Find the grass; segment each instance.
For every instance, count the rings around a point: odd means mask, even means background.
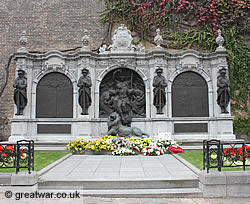
[[[204,152],[195,150],[196,151],[185,151],[178,156],[180,156],[192,164],[196,167],[201,170],[203,169],[203,153]],[[224,167],[223,166],[222,171],[243,171],[243,167]],[[246,167],[246,170],[249,171],[250,171],[250,167]],[[248,159],[247,164],[248,165],[250,165],[250,161]]]
[[[68,152],[35,152],[34,155],[34,163],[35,171],[39,171],[40,170],[57,160],[68,154]],[[17,171],[14,169],[16,168],[0,168],[0,173],[9,173]],[[27,169],[21,169],[21,171],[27,171]]]

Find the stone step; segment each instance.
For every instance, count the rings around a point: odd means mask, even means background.
[[[122,180],[123,179],[104,180],[102,179],[98,180],[90,179],[80,180],[80,177],[79,180],[64,181],[60,180],[40,180],[38,184],[38,186],[39,190],[46,189],[57,189],[64,190],[62,189],[69,190],[73,189],[78,190],[102,190],[107,189],[111,190],[126,189],[163,189],[184,188],[197,188],[198,186],[198,179],[191,178],[173,179],[159,179],[137,180],[133,179],[129,180],[128,179]]]
[[[98,190],[100,189],[94,190],[77,190],[77,193],[78,193],[83,196],[100,197],[122,198],[177,198],[175,197],[182,198],[198,198],[202,197],[202,191],[198,188],[184,188],[162,189],[150,189],[146,188],[144,189],[112,189],[104,190],[106,189]],[[46,192],[55,194],[58,193],[66,193],[68,196],[70,192],[72,196],[76,191],[76,190],[40,190],[39,188],[38,193],[46,193]]]

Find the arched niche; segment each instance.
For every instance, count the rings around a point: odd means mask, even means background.
[[[179,74],[174,80],[172,86],[172,116],[175,117],[208,117],[209,115],[208,102],[208,88],[207,83],[202,76],[195,72],[189,71]]]
[[[100,84],[99,93],[100,93],[99,102],[99,117],[104,118],[108,117],[112,112],[118,110],[122,105],[124,109],[128,108],[129,114],[132,118],[142,118],[146,117],[146,101],[145,86],[144,81],[141,77],[136,71],[126,68],[118,68],[112,70],[105,75]]]
[[[36,118],[72,118],[73,116],[73,87],[71,82],[69,78],[65,75],[61,73],[57,72],[51,72],[53,73],[46,74],[39,82],[37,86],[36,93]]]

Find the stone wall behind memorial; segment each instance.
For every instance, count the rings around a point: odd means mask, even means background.
[[[66,50],[82,46],[80,41],[83,35],[83,30],[88,28],[91,38],[94,39],[91,43],[91,48],[96,49],[100,46],[105,35],[105,29],[103,24],[99,20],[99,15],[104,8],[105,8],[104,1],[100,0],[1,0],[0,3],[0,84],[0,91],[4,85],[6,73],[5,72],[5,66],[7,65],[9,56],[13,53],[20,47],[19,42],[22,30],[27,30],[27,35],[28,43],[26,47],[30,51],[46,51],[54,49],[61,50]],[[12,118],[14,112],[13,95],[13,83],[15,76],[15,68],[13,60],[8,70],[10,71],[7,85],[0,99],[0,140],[6,140],[10,134],[10,126],[8,125],[4,127],[1,124],[4,120],[4,118]]]

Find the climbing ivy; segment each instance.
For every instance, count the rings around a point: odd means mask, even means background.
[[[248,90],[250,89],[249,52],[249,47],[244,43],[248,40],[242,36],[248,36],[249,24],[249,15],[248,11],[250,7],[250,2],[246,0],[105,0],[106,8],[102,13],[100,17],[102,22],[111,24],[124,23],[133,31],[138,35],[141,40],[146,40],[152,42],[157,27],[161,28],[162,34],[164,41],[162,46],[166,48],[177,49],[186,49],[190,48],[205,52],[213,52],[217,46],[216,41],[217,31],[220,27],[222,34],[225,40],[224,46],[227,50],[228,54],[229,74],[231,85],[232,111],[236,116],[234,124],[236,134],[245,134],[245,129],[249,124],[249,116],[247,104],[248,98]]]

